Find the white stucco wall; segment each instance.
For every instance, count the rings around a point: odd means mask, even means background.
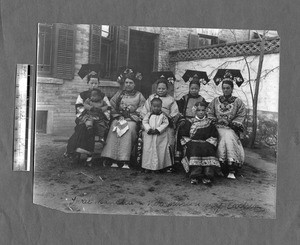
[[[222,94],[221,85],[216,86],[213,79],[218,69],[240,69],[245,81],[239,88],[236,84],[235,86],[233,95],[237,96],[243,100],[248,108],[252,109],[252,102],[249,84],[249,76],[245,60],[241,57],[229,57],[231,58],[211,59],[205,59],[193,61],[189,61],[177,62],[175,66],[175,73],[177,81],[175,82],[174,91],[174,95],[176,99],[179,99],[188,92],[188,84],[183,81],[182,76],[186,69],[206,71],[210,80],[210,82],[206,85],[201,86],[200,94],[207,100],[210,101],[215,97]],[[258,110],[273,112],[278,112],[279,84],[279,53],[275,54],[265,54],[263,64],[262,75],[259,92],[258,106]],[[259,56],[248,56],[247,60],[250,66],[250,79],[252,80],[256,79]],[[254,85],[253,80],[250,84]]]

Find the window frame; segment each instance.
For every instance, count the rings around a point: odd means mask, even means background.
[[[53,59],[53,32],[54,26],[53,24],[39,23],[38,26],[38,38],[37,42],[38,46],[37,51],[37,68],[38,76],[51,76],[53,71],[53,63],[52,65]],[[39,60],[40,44],[40,33],[44,33],[41,31],[40,30],[40,26],[42,26],[46,28],[50,28],[50,38],[49,36],[50,44],[50,62],[49,67],[50,67],[48,71],[42,70],[41,71],[40,67],[45,65],[46,64],[41,64],[39,63],[40,59]],[[46,40],[44,38],[44,43],[43,48],[44,46],[43,53],[43,61],[44,59],[44,53]]]

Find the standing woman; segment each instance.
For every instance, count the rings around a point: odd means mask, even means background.
[[[87,154],[88,156],[87,160],[86,160],[89,165],[92,160],[92,155],[94,151],[95,141],[95,136],[96,130],[93,130],[92,133],[88,131],[84,123],[80,122],[80,121],[77,117],[75,121],[76,122],[75,131],[68,141],[66,153],[63,155],[67,156],[71,156],[77,153],[83,154]],[[87,83],[89,88],[85,91],[80,93],[77,98],[75,105],[76,113],[79,113],[84,107],[84,101],[89,98],[90,98],[92,90],[99,87],[100,82],[98,73],[92,70],[87,76]],[[109,107],[110,103],[107,97],[103,93],[104,100]],[[105,116],[109,117],[109,112],[107,112]]]
[[[179,115],[179,112],[177,104],[175,100],[172,96],[168,94],[168,80],[163,76],[156,81],[157,86],[156,87],[156,93],[149,96],[149,97],[146,101],[144,106],[142,110],[142,114],[144,117],[147,113],[151,113],[151,101],[155,98],[160,98],[162,102],[162,111],[167,117],[169,121],[169,126],[168,124],[167,130],[169,145],[169,154],[171,154],[172,163],[168,164],[164,167],[169,167],[166,172],[172,172],[171,164],[174,164],[173,160],[174,160],[175,137],[174,126],[176,123],[177,119]]]
[[[120,76],[122,81],[124,84],[123,89],[119,91],[111,98],[110,102],[112,109],[112,113],[113,121],[110,128],[106,142],[106,144],[102,152],[101,156],[105,158],[105,164],[108,164],[108,162],[116,162],[120,166],[124,165],[125,168],[128,168],[128,163],[129,163],[132,151],[137,139],[137,133],[138,125],[141,121],[140,115],[140,111],[145,102],[145,98],[139,91],[135,90],[135,83],[140,77],[140,73],[134,73],[132,69],[126,69],[122,75]]]
[[[239,137],[244,129],[243,124],[246,114],[246,109],[244,104],[242,100],[232,95],[233,90],[234,86],[233,81],[229,75],[222,80],[222,87],[223,95],[216,98],[209,104],[208,109],[208,118],[212,119],[215,123],[219,135],[219,139],[217,153],[221,166],[223,174],[228,178],[235,179],[235,176],[237,168],[242,166],[244,162],[244,150]]]

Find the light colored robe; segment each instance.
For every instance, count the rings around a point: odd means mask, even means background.
[[[139,112],[144,104],[145,99],[141,93],[137,91],[137,92],[130,94],[125,94],[122,98],[120,102],[130,107],[130,118],[124,118],[128,123],[128,130],[120,137],[114,129],[117,125],[119,120],[118,119],[114,119],[110,127],[108,135],[106,140],[106,144],[103,149],[101,156],[112,159],[116,161],[130,161],[132,150],[137,138],[137,123],[140,119]],[[119,109],[116,102],[121,95],[122,91],[118,91],[112,98],[110,102],[112,107],[112,117],[116,118],[120,116]]]
[[[169,124],[168,119],[162,112],[160,115],[150,114],[152,113],[147,113],[143,120],[143,125],[145,129],[143,133],[143,147],[142,166],[144,169],[155,170],[159,170],[167,167],[172,166],[172,159],[171,159],[167,128]],[[148,135],[147,133],[150,129],[156,129],[161,133],[158,135]]]
[[[219,134],[219,139],[217,153],[219,160],[223,162],[227,161],[236,163],[237,165],[241,165],[244,163],[245,155],[243,147],[241,142],[238,136],[230,126],[231,125],[238,127],[242,130],[246,114],[246,108],[242,100],[238,98],[233,96],[226,100],[223,96],[221,96],[216,98],[209,104],[208,109],[208,118],[215,120],[217,129]]]
[[[156,94],[153,94],[149,96],[149,97],[146,101],[141,111],[141,115],[144,117],[147,113],[151,112],[151,102],[153,98],[160,98],[162,101],[162,111],[167,117],[171,119],[178,115],[179,113],[178,105],[173,97],[167,94],[166,96],[161,97]],[[169,126],[167,130],[168,131],[169,143],[171,146],[172,151],[174,151],[175,143],[175,133],[174,128],[173,128]]]

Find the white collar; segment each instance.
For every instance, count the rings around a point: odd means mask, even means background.
[[[201,119],[197,116],[194,117],[198,120],[202,120],[206,118],[206,116],[205,116]]]

